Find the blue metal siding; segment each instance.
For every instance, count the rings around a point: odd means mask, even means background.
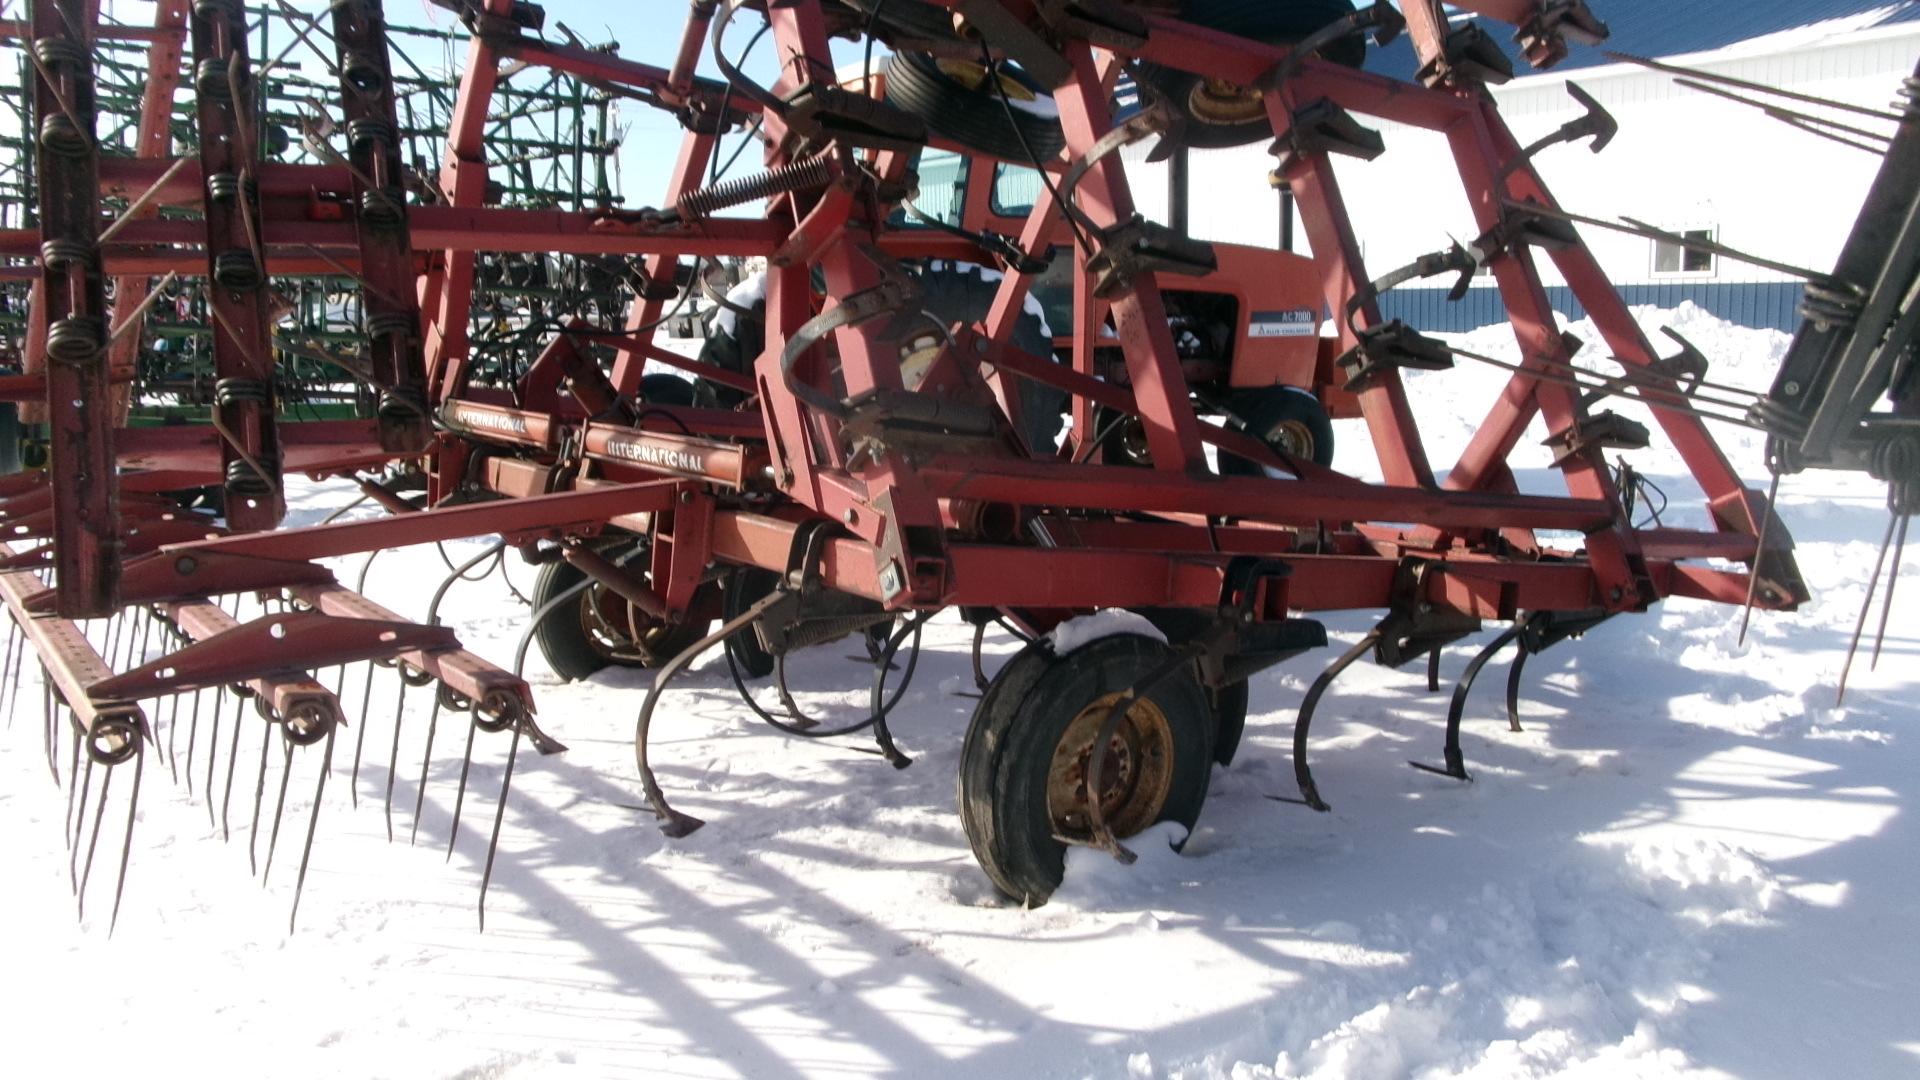
[[[1575,44],[1558,70],[1569,70],[1611,63],[1602,51],[1611,50],[1656,58],[1719,49],[1738,42],[1831,19],[1853,16],[1883,8],[1895,8],[1875,25],[1920,20],[1920,3],[1915,0],[1662,0],[1593,0],[1591,8],[1612,30],[1612,38],[1597,48]],[[1387,47],[1370,50],[1367,69],[1402,78],[1411,78],[1416,64],[1409,40],[1404,36]],[[1515,59],[1516,72],[1524,75],[1530,70],[1496,24],[1488,25],[1494,37]]]
[[[1758,283],[1728,283],[1677,281],[1616,287],[1629,306],[1650,305],[1672,309],[1687,300],[1723,319],[1743,326],[1794,332],[1801,322],[1798,312],[1803,286],[1796,282]],[[1380,301],[1383,317],[1401,319],[1418,329],[1439,332],[1461,332],[1506,321],[1504,305],[1496,288],[1474,288],[1458,303],[1448,303],[1446,289],[1404,288],[1388,292]],[[1553,308],[1571,321],[1586,318],[1586,311],[1566,286],[1554,286],[1547,289]]]

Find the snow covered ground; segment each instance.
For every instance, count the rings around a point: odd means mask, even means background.
[[[1261,675],[1241,760],[1215,774],[1211,801],[1184,853],[1142,836],[1133,868],[1078,850],[1055,902],[1029,911],[999,902],[972,860],[954,812],[955,764],[970,709],[965,627],[941,618],[896,731],[915,763],[901,772],[847,746],[794,743],[749,723],[719,666],[703,664],[672,694],[655,726],[662,782],[707,828],[669,842],[640,810],[630,740],[644,675],[621,670],[565,687],[536,670],[542,720],[572,751],[519,759],[483,934],[475,931],[474,896],[504,758],[504,736],[482,735],[452,865],[443,867],[464,729],[443,715],[412,847],[428,699],[409,695],[394,784],[396,843],[385,841],[392,676],[377,681],[357,810],[350,808],[343,735],[296,934],[284,927],[316,756],[298,759],[280,852],[266,885],[248,874],[249,728],[231,842],[223,845],[202,801],[149,762],[126,909],[111,940],[104,920],[120,824],[109,818],[85,922],[76,921],[61,830],[67,795],[48,781],[31,682],[0,748],[0,865],[6,868],[1,1068],[10,1075],[361,1077],[722,1076],[1315,1077],[1887,1077],[1920,1075],[1920,886],[1914,804],[1920,796],[1920,603],[1898,606],[1877,672],[1860,663],[1844,708],[1833,690],[1886,518],[1882,492],[1852,477],[1790,477],[1781,496],[1815,600],[1796,615],[1758,615],[1743,646],[1732,609],[1676,600],[1535,658],[1527,675],[1524,734],[1506,732],[1496,663],[1470,702],[1465,738],[1471,786],[1407,768],[1439,755],[1447,696],[1425,693],[1423,671],[1357,667],[1334,688],[1315,727],[1317,777],[1335,810],[1323,816],[1268,797],[1294,795],[1288,746],[1293,712],[1314,673],[1369,625],[1362,613],[1329,619],[1337,647]],[[1504,375],[1466,367],[1416,378],[1414,392],[1436,460],[1451,460]],[[446,611],[471,648],[509,662],[524,613],[496,578],[455,588]],[[1668,316],[1716,360],[1714,378],[1762,386],[1784,341],[1683,312]],[[432,549],[382,556],[367,592],[415,618],[444,571]],[[858,708],[867,671],[839,645],[798,665],[809,706]],[[1670,496],[1668,520],[1705,521],[1671,453],[1632,455]],[[337,487],[303,491],[294,519],[314,521],[345,500]],[[1343,423],[1342,467],[1368,473],[1363,432]],[[1755,442],[1721,430],[1744,475],[1762,477]],[[1447,652],[1448,680],[1498,627]],[[1553,490],[1544,451],[1521,472],[1528,487]],[[1511,358],[1505,331],[1484,331],[1467,346]],[[1920,590],[1920,549],[1907,551],[1908,590]],[[993,634],[989,664],[1015,648]]]

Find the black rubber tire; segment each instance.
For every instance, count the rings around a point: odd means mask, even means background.
[[[587,603],[595,590],[590,586],[575,599],[548,615],[535,630],[534,639],[551,670],[564,681],[583,680],[609,666],[653,668],[664,664],[679,652],[706,635],[710,621],[693,620],[673,628],[649,647],[649,657],[611,655],[594,642],[583,626],[578,604]],[[535,612],[552,599],[582,581],[585,573],[561,558],[543,565],[534,581],[531,602]]]
[[[1331,466],[1334,456],[1334,433],[1331,420],[1323,404],[1309,392],[1292,387],[1277,386],[1238,392],[1230,404],[1236,416],[1233,426],[1258,438],[1286,456],[1306,458],[1321,466]],[[1219,468],[1222,475],[1263,476],[1268,472],[1252,460],[1222,451],[1219,455]],[[1300,453],[1299,439],[1310,443],[1309,452]]]
[[[725,579],[723,586],[723,621],[730,621],[778,587],[781,575],[759,567],[739,567]],[[763,678],[772,674],[775,667],[775,657],[762,646],[754,629],[749,625],[727,638],[723,647],[745,678]]]
[[[938,261],[917,271],[925,310],[947,323],[972,323],[985,318],[991,309],[1000,282],[986,280],[980,266]],[[1019,432],[1036,458],[1050,458],[1057,445],[1069,396],[1066,392],[1044,384],[1014,376],[1019,389],[1022,418]],[[1024,309],[1011,338],[1012,345],[1041,359],[1053,359],[1053,345],[1043,318]]]
[[[1058,886],[1064,873],[1065,844],[1055,838],[1046,803],[1049,767],[1056,747],[1076,716],[1090,703],[1128,687],[1171,657],[1166,644],[1142,635],[1123,634],[1097,639],[1066,655],[1056,656],[1045,639],[1029,644],[997,673],[976,709],[963,745],[958,781],[960,815],[973,852],[997,890],[1030,907],[1042,905]],[[1168,793],[1156,820],[1176,820],[1191,831],[1204,805],[1213,757],[1213,716],[1205,693],[1187,670],[1166,677],[1145,696],[1167,716],[1174,756]]]
[[[1007,106],[989,82],[970,89],[942,70],[933,56],[909,52],[890,58],[886,71],[885,100],[926,123],[930,130],[966,148],[1016,164],[1031,165],[1028,149],[1041,164],[1054,159],[1065,146],[1065,138],[1057,118],[1040,116],[1013,107],[1010,123]],[[1005,74],[1044,95],[1016,66],[1007,65]]]
[[[711,400],[702,400],[705,386],[683,376],[664,373],[655,373],[642,376],[639,391],[643,404],[674,407],[692,407],[711,405]]]
[[[1353,14],[1354,6],[1349,0],[1182,0],[1178,17],[1194,24],[1277,46],[1296,43],[1337,19]],[[1240,123],[1214,123],[1195,114],[1189,104],[1194,90],[1202,81],[1202,76],[1144,62],[1137,65],[1140,81],[1155,94],[1173,103],[1178,112],[1187,118],[1184,143],[1197,148],[1230,148],[1249,144],[1273,137],[1272,125],[1265,117]],[[1364,40],[1355,35],[1329,46],[1323,52],[1325,58],[1354,68],[1363,64],[1366,48]]]
[[[534,631],[534,640],[550,669],[561,679],[568,682],[584,680],[610,664],[587,636],[572,602],[547,614]],[[556,559],[541,566],[533,585],[530,601],[536,613],[554,598],[580,582],[585,574],[563,559]],[[579,594],[583,602],[591,589]]]

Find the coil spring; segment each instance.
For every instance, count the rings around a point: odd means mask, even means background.
[[[84,156],[88,151],[90,143],[87,137],[63,111],[53,111],[43,116],[39,126],[38,139],[40,145],[47,151],[65,156]]]
[[[206,57],[196,64],[195,85],[201,97],[224,102],[231,99],[231,86],[229,82],[226,62],[216,57]]]
[[[240,196],[243,189],[243,182],[239,175],[231,172],[218,172],[209,177],[207,182],[209,199],[221,202],[232,202]],[[249,175],[244,182],[244,189],[249,197],[257,196],[257,180]]]
[[[1863,303],[1861,291],[1853,285],[1840,282],[1811,282],[1806,286],[1801,308],[1802,315],[1823,330],[1850,329],[1858,319]]]
[[[58,238],[45,241],[41,248],[42,265],[51,270],[87,269],[94,265],[98,251],[93,245],[83,241],[69,238]]]
[[[1791,406],[1772,399],[1764,399],[1749,407],[1748,418],[1772,435],[1782,439],[1797,442],[1805,437],[1808,429],[1808,421]]]
[[[49,36],[36,39],[33,44],[34,55],[51,71],[57,73],[64,68],[83,74],[89,66],[89,54],[80,43],[64,37]]]
[[[387,228],[399,226],[405,219],[404,195],[397,187],[367,189],[360,197],[360,216],[362,220],[376,227]]]
[[[382,394],[377,407],[378,417],[391,421],[409,421],[426,416],[426,396],[423,387],[410,384],[404,384],[386,389]]]
[[[217,380],[215,386],[215,399],[217,405],[224,407],[250,403],[264,406],[271,402],[271,388],[267,382],[259,379],[240,377],[230,377]]]
[[[50,322],[45,352],[53,360],[69,364],[82,364],[98,356],[105,338],[104,327],[99,319],[80,316],[69,316]]]
[[[371,54],[357,53],[347,59],[342,70],[345,80],[359,92],[369,95],[378,94],[386,89],[387,81],[386,73]]]
[[[349,145],[356,150],[372,146],[386,145],[391,146],[397,142],[396,129],[392,123],[380,118],[360,118],[350,121],[347,127]]]
[[[258,263],[251,251],[243,249],[235,249],[218,254],[214,260],[213,277],[223,287],[238,291],[250,290],[260,286],[264,279]]]
[[[417,319],[410,313],[402,312],[367,313],[362,326],[370,339],[396,335],[411,335],[417,327]]]
[[[753,175],[721,183],[683,196],[675,206],[682,219],[700,220],[722,210],[756,200],[825,186],[831,183],[834,177],[830,160],[825,155]]]
[[[225,471],[225,488],[229,494],[247,497],[265,497],[273,494],[278,487],[272,477],[278,474],[278,458],[271,453],[262,452],[254,454],[254,459],[268,475],[262,476],[244,459],[237,458],[227,464]]]

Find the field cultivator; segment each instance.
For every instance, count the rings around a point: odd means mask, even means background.
[[[1761,426],[1778,469],[1856,468],[1887,481],[1900,537],[1920,498],[1920,403],[1913,394],[1920,232],[1920,115],[1909,80],[1879,182],[1837,270],[1810,283],[1807,321],[1770,396],[1708,383],[1697,352],[1662,358],[1629,315],[1534,164],[1555,145],[1611,137],[1601,109],[1528,146],[1507,129],[1486,89],[1512,67],[1480,21],[1450,24],[1439,5],[1088,0],[690,0],[683,37],[659,67],[545,32],[545,12],[520,0],[439,0],[466,24],[466,56],[436,172],[402,156],[395,69],[380,0],[339,0],[299,25],[334,84],[307,104],[307,162],[266,156],[245,12],[237,0],[161,0],[152,28],[103,23],[85,0],[31,0],[20,38],[31,65],[35,223],[0,235],[34,290],[9,396],[44,406],[51,463],[1,480],[10,694],[39,675],[50,769],[70,790],[77,887],[83,892],[116,771],[133,763],[118,879],[124,880],[144,759],[157,752],[228,830],[235,775],[253,760],[245,716],[262,717],[249,832],[263,874],[273,861],[295,765],[314,778],[299,872],[303,880],[347,702],[360,693],[351,781],[356,801],[377,667],[434,696],[427,754],[441,713],[468,716],[460,804],[477,733],[507,734],[505,784],[523,738],[551,754],[520,669],[534,643],[564,679],[617,663],[658,669],[636,720],[635,753],[646,802],[671,837],[699,829],[654,777],[650,740],[675,677],[717,648],[751,709],[782,731],[813,738],[869,733],[895,768],[910,765],[891,728],[928,617],[952,607],[973,624],[979,701],[961,758],[960,813],[982,867],[1009,897],[1044,902],[1073,843],[1130,858],[1124,838],[1160,820],[1195,821],[1214,765],[1234,760],[1253,673],[1328,643],[1317,612],[1379,610],[1379,624],[1313,683],[1294,727],[1299,802],[1328,810],[1307,762],[1313,713],[1338,675],[1365,656],[1396,667],[1426,659],[1436,689],[1441,651],[1495,621],[1510,624],[1465,669],[1434,772],[1469,780],[1458,734],[1468,689],[1494,653],[1516,649],[1507,702],[1515,725],[1524,658],[1671,596],[1783,611],[1806,600],[1786,528],[1713,442],[1709,420]],[[1338,403],[1364,419],[1383,482],[1342,475],[1196,381],[1181,283],[1224,272],[1218,251],[1140,213],[1119,149],[1156,138],[1163,150],[1272,141],[1273,181],[1297,202],[1313,254],[1271,256],[1319,291],[1299,312],[1238,311],[1223,338],[1292,337],[1303,361],[1294,409]],[[659,205],[503,206],[491,141],[515,121],[507,84],[531,70],[674,116],[686,132]],[[1415,277],[1496,280],[1523,356],[1459,461],[1436,471],[1401,373],[1448,368],[1464,353],[1378,312],[1382,293]],[[1377,158],[1382,143],[1363,115],[1441,133],[1451,148],[1477,237],[1383,275],[1366,268],[1332,160]],[[155,278],[197,282],[217,378],[203,424],[125,427],[111,409],[114,345]],[[298,422],[275,406],[277,315],[267,283],[304,277],[351,282],[372,417]],[[98,43],[151,42],[150,112],[168,113],[177,86],[193,99],[192,153],[103,154],[96,119]],[[448,588],[513,549],[541,567],[512,668],[467,653],[436,615]],[[486,535],[499,537],[444,581],[421,623],[341,586],[327,560]],[[1004,234],[965,218],[924,228],[916,167],[935,150],[1035,178],[1032,208]],[[487,349],[489,269],[530,256],[594,260],[621,301],[522,312],[507,347]],[[1648,447],[1656,434],[1606,404],[1647,408],[1703,495],[1710,517],[1691,528],[1635,521],[1636,481],[1605,455]],[[870,709],[852,720],[806,716],[784,677],[790,652],[853,637],[875,662]],[[1479,0],[1454,6],[1510,26],[1527,60],[1544,68],[1607,30],[1580,0]],[[352,479],[383,516],[285,528],[286,476]],[[1578,368],[1542,284],[1549,259],[1599,327],[1618,372]],[[1544,418],[1563,493],[1524,494],[1509,460],[1533,419]],[[1036,280],[1049,273],[1070,288],[1070,322],[1037,347],[1020,333]],[[699,358],[666,346],[659,329],[703,295],[721,314]],[[1367,73],[1368,44],[1407,33],[1423,62],[1418,83]],[[982,671],[978,643],[992,622],[1029,641],[997,674]],[[933,312],[936,285],[958,265],[982,292],[967,310]],[[730,139],[762,150],[762,172],[727,179]],[[765,37],[781,60],[763,85],[740,58]],[[728,259],[766,266],[723,291],[712,280]],[[1126,461],[1100,452],[1118,422],[1137,434]],[[1118,633],[1092,633],[1081,616],[1132,611]],[[389,829],[400,742],[397,720],[385,772]],[[853,70],[835,64],[835,37],[867,53]],[[746,684],[773,677],[780,705],[759,705]],[[262,820],[276,738],[278,795]],[[109,221],[103,192],[134,193]],[[1142,104],[1116,113],[1122,79]]]

